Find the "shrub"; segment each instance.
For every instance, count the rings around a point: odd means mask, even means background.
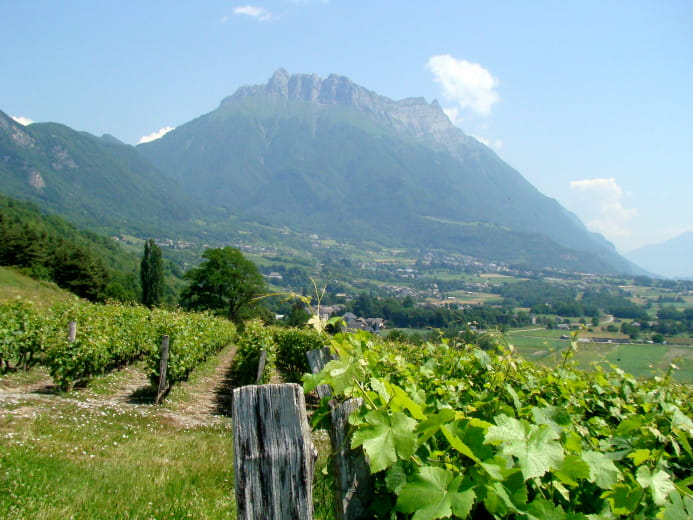
[[[261,351],[266,351],[265,366],[259,382],[264,384],[268,382],[275,368],[277,348],[272,332],[260,319],[254,319],[245,323],[244,330],[238,342],[238,349],[232,368],[236,384],[240,386],[256,383]]]
[[[297,329],[275,328],[273,332],[274,340],[277,345],[277,367],[284,372],[285,379],[289,382],[300,382],[302,375],[310,370],[307,360],[306,353],[311,350],[322,348],[328,343],[324,336],[315,330],[303,329]]]

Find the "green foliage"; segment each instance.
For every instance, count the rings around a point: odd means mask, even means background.
[[[37,208],[30,204],[17,201],[0,195],[0,264],[22,268],[26,273],[35,278],[53,281],[63,288],[92,301],[101,301],[107,296],[123,300],[133,300],[136,293],[136,287],[121,283],[134,264],[133,259],[111,240],[88,232],[80,231],[58,217],[45,215]]]
[[[637,380],[621,371],[606,372],[598,368],[589,374],[575,370],[569,364],[554,371],[517,359],[513,352],[500,346],[485,352],[471,345],[454,347],[445,342],[420,346],[380,342],[366,334],[336,335],[330,343],[341,359],[331,361],[319,375],[305,377],[306,391],[327,382],[337,397],[363,397],[363,406],[349,418],[354,430],[351,447],[363,449],[369,458],[376,495],[372,518],[404,518],[425,519],[450,518],[545,519],[684,518],[691,505],[693,454],[689,440],[693,432],[691,413],[692,387],[675,384],[668,379]]]
[[[277,345],[277,366],[283,373],[284,377],[287,382],[300,382],[302,375],[310,371],[310,368],[307,361],[306,353],[311,350],[319,349],[326,345],[327,340],[325,336],[314,330],[310,330],[290,328],[290,329],[277,327],[273,329],[273,336],[274,340]]]
[[[145,307],[112,304],[106,305],[101,304],[97,305],[76,301],[69,303],[56,305],[51,309],[44,326],[50,330],[49,344],[46,350],[45,362],[55,382],[63,389],[67,389],[79,381],[84,381],[130,363],[140,358],[153,349],[157,342],[156,330],[151,326],[151,315]],[[75,342],[71,343],[67,339],[68,324],[71,320],[77,322],[77,333]]]
[[[47,366],[55,382],[63,389],[68,389],[76,383],[82,382],[145,357],[152,382],[158,382],[161,338],[165,334],[169,335],[168,381],[172,384],[186,379],[190,372],[208,357],[233,341],[236,336],[235,326],[227,320],[208,315],[158,309],[151,311],[141,306],[117,304],[94,304],[77,300],[58,303],[47,309],[38,309],[28,303],[0,303],[0,369],[37,359]],[[69,321],[77,322],[76,340],[72,343],[67,340]]]
[[[43,350],[45,331],[41,328],[39,310],[30,302],[20,300],[15,302],[0,303],[0,373],[21,365],[25,368],[34,361],[36,356]]]
[[[167,380],[170,385],[187,379],[191,371],[212,355],[236,339],[236,326],[227,320],[218,318],[206,313],[186,313],[178,311],[168,311],[161,309],[154,309],[151,314],[152,329],[156,332],[157,344],[150,344],[146,359],[150,381],[155,384],[159,381],[160,361],[160,338],[164,335],[169,335],[169,353],[167,369]]]
[[[161,248],[151,239],[145,242],[143,255],[140,266],[140,277],[142,289],[142,304],[150,308],[160,303],[164,292],[164,273]]]
[[[185,307],[196,310],[210,310],[219,312],[227,316],[229,320],[236,321],[242,309],[250,305],[253,300],[262,292],[265,286],[264,281],[257,268],[250,260],[246,259],[238,248],[226,247],[219,249],[207,249],[203,254],[204,261],[197,267],[186,272],[185,276],[191,284],[182,291],[182,302]]]
[[[277,353],[277,344],[274,339],[272,331],[260,320],[252,320],[245,323],[243,331],[238,341],[238,350],[232,368],[236,385],[256,384],[258,377],[259,363],[262,350],[266,353],[264,370],[260,376],[259,383],[268,383],[276,365]]]

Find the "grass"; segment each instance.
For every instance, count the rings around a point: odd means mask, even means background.
[[[31,406],[30,402],[16,402],[14,410],[6,411],[0,416],[0,507],[6,520],[70,518],[79,519],[110,518],[196,518],[219,519],[234,518],[232,444],[228,425],[189,428],[179,427],[153,407],[135,407],[112,404],[94,405],[71,399],[33,409],[29,415],[21,412]]]
[[[20,297],[26,299],[38,302],[42,302],[47,305],[59,301],[63,301],[72,297],[69,293],[60,289],[54,284],[49,282],[36,280],[24,275],[13,269],[5,267],[0,267],[0,302],[14,300]]]
[[[233,354],[233,347],[229,347],[194,371],[189,381],[173,387],[163,406],[123,400],[122,388],[131,390],[145,384],[138,365],[95,378],[86,387],[63,394],[45,394],[45,387],[50,380],[45,369],[36,366],[27,372],[15,372],[0,377],[0,423],[0,516],[3,520],[72,518],[76,519],[232,519],[236,517],[233,481],[234,468],[231,420],[227,415],[216,415],[204,425],[198,421],[205,414],[195,396],[220,390],[209,381]],[[326,432],[316,431],[313,440],[319,454],[315,467],[314,504],[316,520],[333,520],[333,484],[327,468],[330,448]],[[42,390],[20,394],[16,389],[30,385]],[[187,420],[186,411],[195,411],[195,419]]]

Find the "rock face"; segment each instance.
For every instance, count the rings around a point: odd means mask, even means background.
[[[446,249],[489,259],[596,271],[629,271],[633,269],[603,237],[589,233],[576,217],[538,191],[491,150],[453,125],[436,101],[428,103],[420,97],[394,101],[356,84],[344,76],[331,75],[327,78],[278,70],[265,85],[243,87],[222,101],[216,110],[178,127],[160,139],[137,147],[146,157],[209,206],[262,222],[350,240],[373,240],[392,245]]]
[[[0,111],[0,130],[6,132],[17,146],[24,148],[33,148],[35,145],[35,141],[30,134],[25,131],[21,125],[17,123],[7,115]]]
[[[233,95],[223,101],[221,107],[231,105],[246,97],[262,94],[290,100],[325,105],[335,105],[346,106],[369,115],[376,121],[391,128],[402,135],[422,140],[428,144],[441,146],[459,158],[464,158],[470,152],[464,148],[478,142],[466,135],[458,128],[454,126],[436,100],[428,104],[423,97],[409,98],[399,101],[395,101],[380,95],[354,83],[349,78],[334,74],[323,80],[315,74],[298,74],[290,75],[283,69],[278,69],[265,86],[254,86],[242,87]]]

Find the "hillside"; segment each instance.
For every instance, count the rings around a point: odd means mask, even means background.
[[[693,279],[693,267],[690,260],[693,256],[693,232],[689,231],[670,240],[657,244],[642,247],[630,252],[625,256],[650,271],[669,278]]]
[[[112,240],[89,231],[81,230],[57,216],[44,213],[35,205],[0,195],[0,265],[12,266],[37,279],[48,280],[80,296],[96,301],[107,297],[128,300],[136,300],[138,291],[137,269],[139,260],[134,254],[126,251]]]
[[[125,230],[146,235],[162,229],[181,229],[198,210],[195,202],[173,181],[143,158],[135,149],[110,136],[98,137],[55,123],[35,123],[28,126],[20,125],[0,111],[0,182],[2,194],[35,202],[44,209],[63,215],[73,223],[95,230],[112,232]]]
[[[492,151],[451,124],[437,103],[427,104],[423,99],[389,100],[334,74],[325,80],[316,76],[289,75],[281,69],[264,86],[244,87],[221,102],[217,109],[177,128],[160,139],[137,147],[157,167],[173,176],[189,192],[211,206],[222,207],[235,214],[267,223],[359,242],[374,241],[393,246],[446,249],[482,258],[520,264],[602,272],[635,272],[637,268],[618,255],[612,245],[602,237],[588,232],[578,219],[553,200],[544,196]]]

